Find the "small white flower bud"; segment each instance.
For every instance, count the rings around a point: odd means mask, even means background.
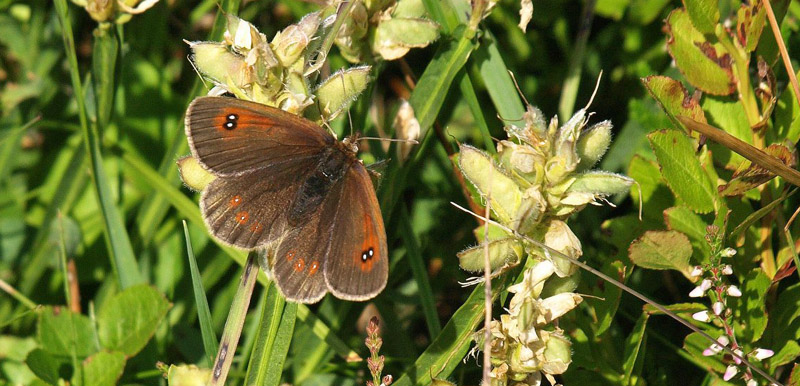
[[[721,302],[716,302],[712,305],[712,309],[715,315],[720,315],[724,309],[724,304]]]
[[[759,348],[755,350],[754,355],[756,359],[761,360],[769,358],[773,356],[774,355],[774,351],[767,349],[765,349]]]
[[[729,365],[726,370],[723,376],[723,380],[727,381],[733,378],[738,372],[738,368],[734,365]]]
[[[695,266],[691,272],[690,275],[692,277],[698,277],[702,275],[703,274],[703,270],[701,266]]]
[[[751,379],[746,382],[746,386],[757,386],[758,384],[756,380],[755,379]]]
[[[731,275],[733,272],[732,266],[730,265],[727,265],[723,266],[721,273],[724,275]]]
[[[742,296],[742,292],[739,290],[737,286],[733,285],[732,285],[727,288],[727,294],[732,297],[740,297]]]
[[[721,254],[723,257],[727,257],[729,258],[735,256],[737,252],[736,251],[735,249],[731,248],[725,248],[721,253]]]
[[[743,362],[739,358],[734,356],[733,359],[736,364],[736,365],[740,365]],[[733,350],[735,354],[741,357],[743,356],[743,352],[739,349],[734,349],[736,350]]]
[[[700,285],[695,288],[690,292],[689,296],[695,298],[704,296],[705,292],[709,289],[710,289],[712,284],[711,280],[707,279],[706,279],[702,281]]]
[[[725,346],[727,346],[730,342],[729,337],[726,335],[722,335],[718,337],[717,341],[720,345]]]
[[[707,322],[711,319],[707,310],[699,312],[693,314],[692,317],[694,319],[701,322]]]

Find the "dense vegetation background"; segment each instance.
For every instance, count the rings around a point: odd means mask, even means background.
[[[391,267],[387,289],[372,301],[354,304],[327,296],[320,304],[279,309],[293,324],[271,327],[280,342],[273,354],[282,376],[272,367],[267,384],[362,385],[371,377],[366,363],[344,359],[370,356],[364,341],[368,317],[380,313],[385,371],[401,384],[429,384],[433,379],[467,385],[480,383],[481,368],[475,359],[461,362],[482,314],[482,291],[458,284],[475,275],[459,268],[458,252],[476,244],[476,219],[450,205],[481,202],[450,158],[462,143],[493,151],[493,139],[506,139],[503,124],[520,120],[525,107],[505,71],[513,72],[522,95],[548,117],[559,116],[562,123],[589,101],[601,70],[603,75],[589,111],[590,123],[611,120],[614,140],[597,168],[634,177],[642,190],[607,198],[616,205],[589,206],[567,220],[583,247],[583,260],[689,318],[711,304],[687,296],[696,285],[685,268],[707,263],[725,247],[737,248],[732,281],[746,292],[731,316],[745,350],[767,347],[779,355],[756,365],[785,382],[800,350],[800,289],[793,266],[796,224],[782,231],[798,202],[781,176],[746,188],[747,195],[717,196],[714,178],[713,211],[682,197],[664,170],[663,146],[648,133],[679,127],[669,101],[683,101],[685,109],[703,109],[712,125],[750,137],[746,142],[760,149],[778,143],[791,153],[800,134],[799,109],[768,25],[756,37],[744,73],[753,86],[770,92],[757,106],[767,123],[751,132],[737,92],[702,95],[703,87],[687,81],[667,49],[670,30],[664,21],[685,3],[663,0],[533,1],[532,19],[525,32],[519,28],[519,1],[499,1],[472,35],[466,35],[468,2],[455,0],[423,3],[443,13],[426,16],[443,26],[438,40],[395,61],[373,61],[372,83],[346,113],[330,124],[342,135],[354,130],[372,136],[392,136],[394,118],[401,100],[410,98],[422,125],[421,143],[404,163],[395,151],[374,141],[362,146],[362,159],[391,159],[378,190],[389,241]],[[0,274],[4,292],[0,299],[0,382],[10,384],[115,384],[166,384],[155,363],[212,365],[208,341],[203,340],[199,322],[204,318],[189,265],[196,260],[209,307],[208,324],[219,337],[233,300],[246,254],[221,247],[208,236],[196,205],[198,195],[181,185],[176,161],[189,153],[182,121],[188,102],[209,90],[189,63],[189,41],[220,40],[225,23],[222,12],[232,12],[257,27],[268,38],[324,5],[311,1],[158,1],[146,12],[100,26],[80,4],[41,0],[23,1],[3,0],[0,4]],[[686,339],[690,331],[583,271],[577,293],[595,295],[556,323],[572,341],[572,365],[558,380],[565,384],[719,384],[731,357],[699,355],[709,342]],[[694,252],[690,261],[656,270],[645,262],[635,269],[627,248],[648,231],[681,231]],[[268,298],[263,277],[257,286],[228,383],[243,382],[263,322],[262,309],[277,302]],[[718,145],[700,141],[690,159],[726,183],[746,161]],[[798,2],[773,1],[789,53],[800,51]],[[690,91],[684,96],[666,95],[643,77],[662,75],[678,80]],[[739,0],[706,2],[719,9],[719,28],[735,26]],[[744,223],[749,227],[720,242],[705,243],[708,224],[722,225],[724,234]],[[350,66],[335,46],[323,73]],[[774,79],[758,71],[758,55]],[[725,230],[722,205],[732,210]],[[716,337],[721,326],[702,327]],[[496,289],[503,293],[510,282],[500,282]],[[505,311],[495,302],[495,317]],[[643,222],[636,218],[642,204]],[[520,271],[507,274],[513,282]]]

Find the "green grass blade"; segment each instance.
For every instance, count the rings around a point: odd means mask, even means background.
[[[433,124],[457,74],[466,63],[474,47],[472,40],[462,34],[457,40],[444,42],[434,57],[423,73],[409,99],[420,125],[420,136],[424,137],[428,130]]]
[[[287,302],[285,306],[282,314],[280,318],[280,324],[272,346],[268,361],[267,377],[262,385],[267,386],[279,386],[284,365],[293,335],[295,323],[297,317],[298,303]]]
[[[460,75],[461,79],[459,85],[464,100],[467,104],[480,131],[481,131],[485,149],[492,154],[496,152],[493,140],[484,116],[482,108],[478,100],[470,77],[466,75],[466,71],[462,70]]]
[[[411,267],[412,273],[418,287],[421,305],[431,339],[433,339],[439,335],[441,331],[441,327],[436,308],[436,302],[432,291],[424,261],[419,248],[419,242],[413,231],[406,206],[403,204],[401,210],[400,222],[402,238],[407,249],[407,253],[408,261]]]
[[[478,65],[479,71],[484,83],[496,109],[501,118],[505,120],[520,120],[525,112],[525,108],[520,100],[518,92],[510,75],[500,52],[496,39],[489,30],[485,30],[481,46],[476,50],[471,60]]]
[[[121,215],[115,204],[103,163],[97,130],[94,126],[90,127],[88,120],[84,98],[83,86],[80,79],[74,40],[66,0],[56,0],[55,3],[59,20],[61,24],[65,49],[70,67],[70,74],[79,110],[79,117],[84,137],[84,142],[89,156],[94,184],[103,219],[105,237],[112,263],[121,288],[126,288],[145,281],[142,277]]]
[[[214,364],[212,368],[212,376],[208,384],[210,386],[224,385],[234,357],[243,326],[244,322],[256,281],[258,271],[257,252],[250,252],[243,269],[242,277],[228,315],[225,325],[217,354],[214,360]]]
[[[195,256],[193,250],[186,220],[182,221],[186,243],[187,253],[189,262],[192,285],[195,303],[198,311],[198,316],[204,349],[209,360],[213,360],[214,355],[217,351],[217,338],[213,329],[210,310]]]
[[[267,292],[266,301],[262,310],[259,326],[255,342],[250,359],[244,385],[265,385],[269,375],[270,362],[273,360],[272,354],[279,328],[286,304],[285,300],[278,292],[271,283],[265,290]]]

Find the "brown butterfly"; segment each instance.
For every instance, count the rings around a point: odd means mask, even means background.
[[[212,235],[223,243],[249,250],[268,246],[268,263],[277,286],[288,300],[305,303],[318,302],[328,291],[340,299],[363,301],[376,296],[386,286],[388,271],[388,255],[385,230],[378,201],[368,171],[356,155],[358,148],[351,137],[338,142],[333,135],[313,122],[281,110],[257,103],[226,97],[199,97],[190,104],[186,114],[186,133],[192,154],[202,166],[217,177],[202,192],[200,205],[203,217]]]

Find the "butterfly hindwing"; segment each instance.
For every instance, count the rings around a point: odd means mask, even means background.
[[[330,236],[330,227],[317,212],[303,225],[288,231],[276,242],[277,246],[270,251],[270,266],[273,277],[278,287],[287,300],[303,303],[316,303],[328,292],[324,278],[323,267],[326,256],[326,250],[325,246]]]
[[[328,288],[335,296],[342,299],[360,301],[370,299],[382,291],[386,284],[388,273],[388,253],[385,230],[379,204],[369,175],[365,167],[356,161],[349,169],[342,182],[341,188],[329,197],[322,215],[333,218],[331,233],[324,269],[325,280]]]
[[[314,166],[314,160],[303,160],[293,163],[292,167],[276,171],[262,170],[236,177],[218,177],[209,184],[201,195],[200,206],[205,221],[213,236],[227,244],[246,249],[252,249],[267,244],[282,235],[286,228],[286,213],[302,181]]]
[[[206,169],[219,176],[238,176],[260,169],[279,170],[310,158],[318,158],[325,148],[335,143],[333,136],[314,123],[290,113],[258,103],[224,97],[209,97],[197,97],[190,105],[186,114],[186,133],[192,153]]]

